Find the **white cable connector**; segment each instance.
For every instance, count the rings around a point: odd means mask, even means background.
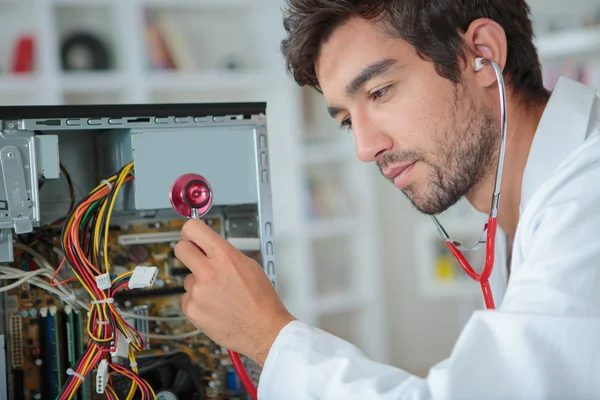
[[[121,357],[125,358],[128,357],[129,353],[129,343],[132,341],[128,341],[121,331],[118,331],[117,336],[117,342],[115,350],[110,352],[111,356],[116,357]]]
[[[108,369],[108,363],[106,359],[102,359],[99,364],[96,375],[96,394],[103,394],[108,383],[108,376],[109,378]]]
[[[147,267],[139,266],[134,269],[134,271],[129,281],[128,286],[131,289],[148,287],[153,285],[155,280],[158,275],[158,267]]]
[[[98,289],[101,290],[105,290],[111,287],[111,281],[110,276],[108,273],[104,273],[95,277],[96,284]]]

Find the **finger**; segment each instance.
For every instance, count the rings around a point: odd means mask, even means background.
[[[175,255],[177,259],[181,262],[195,275],[199,275],[206,268],[206,264],[208,260],[204,253],[200,251],[194,243],[187,241],[180,241],[175,245],[174,250]]]
[[[191,293],[194,285],[196,281],[194,275],[192,274],[190,274],[186,276],[184,280],[184,288],[187,293]]]
[[[193,323],[190,317],[191,313],[193,309],[192,297],[190,293],[184,293],[181,298],[181,309],[189,321]]]
[[[181,230],[181,239],[193,242],[203,250],[209,258],[213,257],[229,250],[230,250],[231,246],[229,242],[216,232],[203,221],[196,219],[189,219],[183,226]]]

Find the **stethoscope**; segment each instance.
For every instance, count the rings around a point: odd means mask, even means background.
[[[205,215],[211,210],[213,203],[213,190],[208,182],[203,176],[197,174],[190,173],[179,176],[174,182],[171,187],[169,195],[171,206],[178,214],[184,217],[194,219],[199,219]],[[246,370],[239,354],[228,349],[227,351],[233,366],[242,384],[250,396],[253,400],[257,400],[257,388]]]
[[[504,161],[506,149],[506,134],[507,124],[506,101],[505,85],[502,72],[497,64],[493,61],[480,58],[476,59],[475,71],[477,72],[484,68],[486,63],[490,65],[494,70],[497,77],[500,98],[501,116],[501,140],[499,158],[495,181],[494,190],[489,216],[479,240],[473,247],[469,248],[464,246],[459,242],[452,240],[436,217],[431,216],[441,236],[445,241],[447,246],[460,265],[469,277],[480,283],[485,303],[486,309],[494,309],[495,307],[492,293],[489,282],[489,278],[492,272],[494,262],[495,244],[497,225],[497,218],[499,209],[500,191]],[[466,259],[463,253],[481,248],[485,244],[486,255],[483,269],[480,274],[476,273]]]

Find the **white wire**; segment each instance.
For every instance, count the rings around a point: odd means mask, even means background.
[[[60,299],[71,305],[87,310],[89,305],[77,299],[73,301],[71,300],[65,300],[65,297],[70,297],[74,294],[68,291],[60,286],[54,287],[36,275],[43,275],[50,278],[54,275],[48,271],[41,269],[34,271],[23,271],[12,267],[4,266],[0,266],[0,272],[4,272],[0,276],[1,280],[9,280],[21,278],[21,279],[14,283],[0,288],[0,292],[4,292],[15,288],[24,283],[29,283],[55,295]]]
[[[1,287],[0,289],[0,293],[8,291],[17,287],[21,285],[32,278],[33,277],[37,275],[43,274],[45,271],[41,270],[36,270],[38,271],[34,271],[26,272],[24,275],[23,273],[21,278],[15,282],[6,286]],[[15,278],[6,278],[9,279],[17,279]]]
[[[65,297],[69,298],[74,295],[69,286],[65,284],[54,287],[48,283],[40,279],[36,283],[35,285],[53,294],[57,295],[60,299],[73,306],[82,308],[83,310],[88,309],[88,305],[82,301],[77,299],[73,301],[69,300],[64,300]],[[46,272],[41,274],[44,275],[51,279],[57,270],[52,267],[51,263],[42,255],[31,247],[18,242],[13,242],[14,247],[21,249],[32,255],[34,259],[42,271]],[[53,247],[54,252],[62,253],[59,248]],[[24,271],[9,267],[4,268],[9,268],[16,272],[17,271],[22,272]]]
[[[10,279],[9,276],[22,277],[19,281],[5,287],[0,288],[0,292],[9,290],[27,282],[58,296],[62,300],[72,305],[80,307],[85,310],[89,309],[89,305],[78,299],[72,302],[64,300],[64,297],[69,297],[73,295],[73,292],[67,289],[66,285],[59,285],[54,287],[36,276],[43,275],[52,278],[56,270],[52,266],[49,261],[31,247],[14,241],[14,246],[27,252],[33,256],[35,260],[42,269],[34,271],[23,271],[15,268],[4,266],[0,266],[0,271],[6,271],[5,274],[0,275],[0,279]],[[146,316],[124,311],[120,311],[121,316],[142,320],[161,322],[171,322],[188,320],[185,316],[164,317],[154,316]],[[199,329],[193,331],[175,335],[167,335],[147,333],[143,335],[152,339],[165,339],[174,340],[183,339],[196,336],[202,333]],[[52,249],[59,254],[64,254],[61,250],[56,247]],[[7,275],[10,271],[14,275]]]
[[[144,333],[140,332],[141,335],[147,337],[151,339],[167,339],[174,340],[185,339],[191,337],[196,336],[202,333],[202,331],[198,330],[194,330],[196,331],[188,332],[176,335],[164,335],[160,334]]]

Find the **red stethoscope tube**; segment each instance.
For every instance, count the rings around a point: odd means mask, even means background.
[[[495,241],[497,225],[497,218],[489,216],[487,227],[486,251],[486,255],[484,267],[481,274],[477,274],[470,265],[461,251],[454,245],[452,241],[447,240],[446,244],[460,265],[470,278],[480,283],[485,303],[487,309],[495,309],[495,306],[489,280],[494,264],[494,259]]]
[[[253,400],[257,400],[257,390],[254,384],[246,370],[244,366],[238,353],[228,350],[229,357],[232,362],[234,368],[239,377],[242,384],[246,390]]]

